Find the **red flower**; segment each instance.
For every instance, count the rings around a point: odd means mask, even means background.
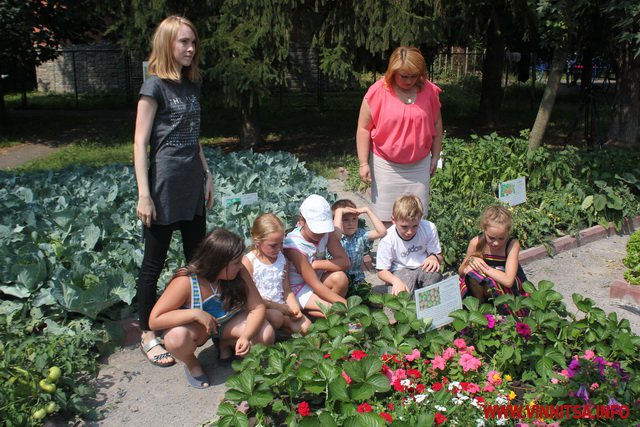
[[[439,413],[436,413],[434,418],[435,420],[436,425],[439,425],[443,423],[447,420],[447,417]]]
[[[417,384],[415,388],[416,388],[416,392],[419,394],[422,394],[426,388],[424,384]]]
[[[385,412],[382,412],[378,415],[382,418],[387,422],[390,423],[392,423],[393,420],[390,414]]]
[[[360,350],[355,350],[351,353],[351,357],[356,360],[358,360],[358,361],[367,356],[367,355],[364,351]]]
[[[528,339],[531,335],[531,329],[529,325],[525,323],[519,322],[518,322],[516,326],[516,330],[518,334],[522,336],[523,338]]]
[[[359,405],[357,409],[358,412],[361,413],[367,413],[372,411],[372,407],[367,403],[362,403],[364,404]]]
[[[443,384],[439,382],[437,382],[433,384],[431,388],[435,391],[438,391],[442,389],[443,388]]]
[[[331,355],[332,354],[328,353],[324,355],[324,359],[327,359],[331,357]]]
[[[408,369],[407,371],[407,375],[410,377],[417,379],[421,378],[421,372],[415,369]]]
[[[352,379],[347,375],[345,371],[342,372],[342,377],[344,378],[347,383],[347,384],[351,384],[352,383]]]
[[[298,406],[298,413],[303,417],[305,417],[309,415],[310,414],[310,410],[309,405],[307,402],[303,401]]]
[[[402,385],[401,386],[401,381],[400,379],[396,379],[393,383],[394,390],[400,392],[404,392],[406,389],[406,387]]]
[[[389,403],[388,407],[390,411],[393,411],[394,409],[394,405],[393,403]]]

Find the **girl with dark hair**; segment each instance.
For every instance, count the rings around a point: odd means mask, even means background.
[[[272,327],[265,319],[265,306],[249,274],[243,266],[242,261],[245,248],[241,238],[233,233],[219,228],[206,235],[190,263],[176,272],[151,312],[149,323],[153,329],[165,330],[164,340],[166,349],[177,359],[185,364],[185,374],[189,385],[196,388],[205,388],[209,386],[209,381],[195,355],[195,350],[210,338],[219,340],[219,355],[221,360],[231,360],[234,351],[237,357],[245,357],[253,344],[260,343],[271,345],[275,339],[275,333]]]

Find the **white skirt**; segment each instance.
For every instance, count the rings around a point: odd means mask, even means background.
[[[393,205],[396,199],[402,195],[411,194],[417,195],[422,200],[424,211],[424,216],[427,217],[430,185],[430,173],[431,155],[415,163],[403,164],[390,162],[372,154],[371,165],[371,176],[372,180],[371,199],[373,211],[382,221],[391,221]]]

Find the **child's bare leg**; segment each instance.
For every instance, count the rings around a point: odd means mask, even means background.
[[[246,313],[242,313],[237,315],[227,323],[223,331],[223,335],[220,344],[221,347],[220,352],[223,359],[231,356],[235,351],[235,344],[238,338],[243,334],[246,327]],[[275,341],[275,331],[271,324],[265,319],[262,323],[256,334],[250,338],[251,344],[261,343],[265,345],[272,345]]]
[[[266,318],[275,330],[278,330],[282,328],[287,317],[283,315],[283,313],[278,310],[272,309],[266,309]]]
[[[195,350],[207,341],[208,336],[203,326],[197,323],[189,324],[172,328],[166,332],[164,338],[165,348],[179,360],[185,364],[193,377],[205,374],[195,355]]]
[[[342,297],[345,297],[347,294],[349,281],[347,276],[344,272],[340,271],[333,272],[326,272],[322,275],[321,280],[324,284],[334,292],[338,294]]]
[[[312,294],[307,302],[304,307],[305,312],[312,317],[323,318],[325,317],[321,309],[321,305],[328,307],[332,305],[332,304],[324,300],[315,294]]]
[[[302,335],[306,335],[308,329],[312,322],[304,315],[299,319],[286,316],[284,317],[283,328],[284,329],[291,333],[301,332]]]

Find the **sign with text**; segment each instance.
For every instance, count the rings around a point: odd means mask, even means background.
[[[416,313],[418,318],[432,318],[432,328],[438,328],[452,322],[453,318],[449,317],[449,313],[462,308],[462,303],[459,285],[459,276],[455,275],[439,282],[425,287],[421,289],[416,290],[414,295],[416,306]]]
[[[501,201],[507,203],[511,206],[515,206],[526,202],[526,184],[525,177],[519,177],[519,178],[512,180],[499,183],[498,196]]]
[[[258,197],[257,193],[249,193],[245,194],[238,194],[226,196],[222,196],[222,203],[225,208],[235,204],[242,206],[254,204],[258,202]]]

